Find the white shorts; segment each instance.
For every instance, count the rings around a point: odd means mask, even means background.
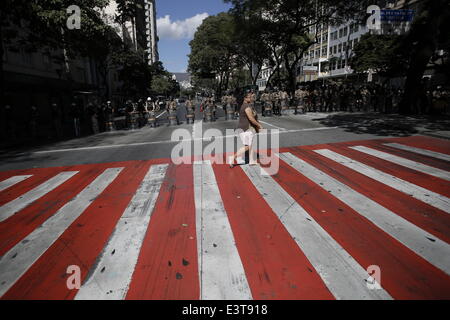
[[[250,129],[244,132],[239,133],[239,136],[242,142],[245,146],[251,146],[252,144],[253,139],[255,135],[255,132],[252,130]]]

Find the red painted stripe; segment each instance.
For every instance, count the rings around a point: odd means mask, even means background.
[[[0,256],[4,254],[8,251],[53,215],[64,205],[73,198],[83,189],[99,174],[106,168],[100,165],[97,165],[88,170],[82,170],[70,179],[59,186],[16,214],[4,221],[0,222]]]
[[[198,261],[196,235],[195,208],[192,165],[170,165],[160,191],[138,259],[126,299],[187,300],[198,299],[200,294],[198,271]]]
[[[78,290],[69,290],[66,285],[68,276],[66,272],[68,265],[78,265],[81,270],[81,282],[85,279],[89,270],[106,244],[118,220],[126,208],[142,180],[149,167],[148,162],[138,161],[132,161],[105,190],[83,213],[39,259],[32,266],[1,299],[73,299]]]
[[[410,136],[412,137],[393,138],[388,142],[395,142],[407,145],[414,147],[421,148],[450,155],[450,140],[436,138],[425,136]]]
[[[38,171],[31,177],[1,192],[0,193],[0,207],[7,203],[19,197],[43,183],[63,171],[70,171],[73,169],[63,170],[60,168],[50,168],[46,169],[42,169]],[[15,173],[10,176],[16,175]],[[26,174],[32,174],[27,172]]]
[[[226,209],[235,240],[246,274],[247,279],[254,299],[335,299],[324,283],[317,272],[306,257],[275,214],[245,174],[240,168],[231,169],[226,165],[214,165],[214,169],[225,209]]]
[[[333,144],[324,147],[334,151],[379,170],[397,177],[426,189],[442,195],[448,197],[450,193],[450,182],[406,167],[357,151],[340,145]],[[316,149],[315,147],[310,149]]]
[[[413,252],[349,207],[312,181],[303,176],[297,171],[281,161],[279,174],[274,176],[275,180],[329,233],[363,268],[373,265],[378,265],[381,269],[381,277],[382,285],[395,299],[450,299],[450,277]],[[291,148],[291,153],[320,169],[331,173],[335,166],[325,170],[325,166],[314,160],[304,148]],[[362,192],[361,185],[355,191]],[[340,181],[345,178],[340,175]]]
[[[450,163],[444,160],[437,159],[432,157],[430,157],[416,153],[398,149],[374,142],[367,142],[360,144],[383,152],[384,152],[410,160],[420,163],[443,170],[450,171]]]
[[[305,150],[301,153],[308,156],[307,160],[313,160],[311,162],[315,167],[340,181],[359,193],[364,195],[424,230],[449,243],[450,243],[450,215],[443,211],[419,200],[414,198],[387,185],[377,181],[334,161],[313,152]],[[339,149],[330,147],[329,149],[348,157],[357,160],[347,151],[350,149]],[[394,176],[398,176],[393,169]]]

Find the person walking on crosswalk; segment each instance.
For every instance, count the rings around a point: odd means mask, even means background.
[[[260,132],[263,128],[261,124],[258,121],[257,113],[253,106],[255,95],[250,91],[248,91],[245,97],[239,113],[239,119],[238,126],[239,136],[244,146],[240,149],[233,155],[229,157],[229,162],[230,168],[234,168],[236,159],[242,155],[249,150],[250,165],[256,165],[256,161],[254,158],[254,153],[252,147],[253,139],[256,133]]]

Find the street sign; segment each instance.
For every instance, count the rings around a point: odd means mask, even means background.
[[[403,9],[401,10],[381,10],[380,13],[380,18],[381,22],[409,22],[413,20],[414,14],[414,10],[412,10],[408,9],[408,10]]]

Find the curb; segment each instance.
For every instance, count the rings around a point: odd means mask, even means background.
[[[433,137],[438,138],[449,140],[450,140],[450,135],[448,135],[448,136],[432,132],[422,132],[418,133],[420,134]]]

